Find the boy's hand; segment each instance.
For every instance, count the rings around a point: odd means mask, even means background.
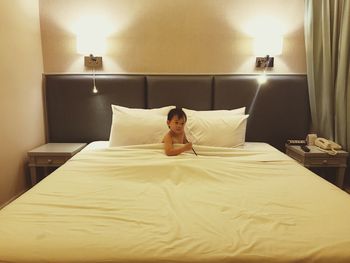
[[[189,150],[193,149],[192,148],[192,144],[193,143],[189,142],[184,145],[186,146],[184,146],[186,151]]]

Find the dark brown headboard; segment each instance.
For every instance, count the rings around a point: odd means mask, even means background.
[[[99,92],[95,95],[92,91],[93,82],[91,75],[44,75],[44,87],[47,121],[47,142],[89,142],[97,140],[108,140],[112,118],[111,104],[137,108],[152,108],[170,105],[175,105],[197,110],[230,109],[246,106],[246,112],[250,114],[247,126],[246,141],[255,141],[266,142],[283,151],[285,140],[291,138],[304,138],[309,131],[310,116],[308,96],[307,80],[305,75],[269,75],[268,80],[264,85],[257,84],[256,75],[125,75],[105,74],[96,76],[96,84]]]

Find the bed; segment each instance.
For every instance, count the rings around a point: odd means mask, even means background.
[[[55,76],[46,80],[47,130],[48,141],[53,142],[65,141],[90,142],[88,146],[26,193],[0,211],[0,262],[218,262],[350,262],[350,199],[349,195],[298,164],[281,151],[280,146],[285,137],[290,138],[290,130],[274,125],[273,116],[262,121],[257,117],[269,113],[289,113],[288,125],[296,127],[292,132],[304,136],[307,132],[308,111],[303,112],[307,117],[299,118],[294,113],[308,108],[302,103],[308,101],[302,96],[296,96],[294,101],[281,99],[281,93],[277,91],[279,101],[270,111],[271,104],[261,104],[260,97],[263,92],[270,93],[264,95],[271,99],[276,95],[273,83],[286,82],[287,90],[305,95],[304,76],[276,76],[261,93],[250,97],[242,104],[242,94],[227,102],[227,98],[230,93],[226,88],[238,89],[249,89],[249,85],[242,85],[242,80],[252,84],[252,77],[232,76],[186,76],[178,78],[171,76],[131,76],[132,82],[126,82],[125,76],[101,76],[100,97],[89,93],[90,88],[71,84],[90,80],[84,76]],[[245,113],[251,113],[244,126],[246,130],[244,142],[234,147],[201,144],[201,139],[193,135],[197,142],[194,146],[198,156],[191,151],[171,158],[165,155],[162,144],[151,141],[144,143],[133,143],[117,140],[111,143],[121,133],[105,133],[104,126],[108,130],[121,129],[110,107],[112,103],[136,108],[154,108],[177,104],[194,110],[194,114],[201,114],[205,109],[213,112],[218,108],[236,109],[245,106]],[[188,94],[202,92],[201,99],[193,102],[174,96],[169,101],[165,95],[180,82],[185,87]],[[107,95],[113,88],[130,87],[112,99]],[[100,114],[109,122],[94,126],[89,122]],[[267,136],[268,129],[279,130],[277,136]],[[116,78],[123,85],[111,85]],[[105,104],[109,107],[109,116],[103,108]],[[298,108],[289,107],[288,103],[297,104]],[[252,103],[260,110],[254,113]],[[208,118],[215,122],[220,117]],[[251,128],[258,127],[262,133]],[[61,125],[71,122],[76,125]],[[231,107],[224,103],[235,103]],[[138,89],[138,83],[145,88]],[[209,94],[206,102],[206,88]],[[133,93],[127,102],[129,92]],[[226,89],[222,95],[220,89]]]
[[[161,144],[107,148],[100,145],[96,148],[90,145],[12,204],[4,208],[0,214],[0,259],[5,262],[349,262],[350,256],[350,198],[346,193],[327,183],[274,148],[265,143],[247,143],[243,147],[227,148],[196,146],[198,156],[188,153],[170,158],[164,155]]]

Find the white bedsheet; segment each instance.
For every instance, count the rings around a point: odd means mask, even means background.
[[[85,149],[25,194],[0,211],[0,262],[350,262],[350,199],[349,195],[310,172],[285,155],[265,144],[247,144],[243,147],[232,149],[197,146],[196,151],[200,156],[188,153],[173,157],[164,156],[162,144],[109,148],[101,147]]]

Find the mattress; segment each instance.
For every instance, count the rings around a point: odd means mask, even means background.
[[[0,262],[239,262],[350,262],[350,199],[349,195],[306,169],[284,154],[265,143],[246,143],[243,147],[227,148],[196,146],[197,156],[190,152],[172,157],[164,156],[162,144],[141,145],[109,148],[107,142],[97,142],[90,145],[27,192],[0,211]]]

